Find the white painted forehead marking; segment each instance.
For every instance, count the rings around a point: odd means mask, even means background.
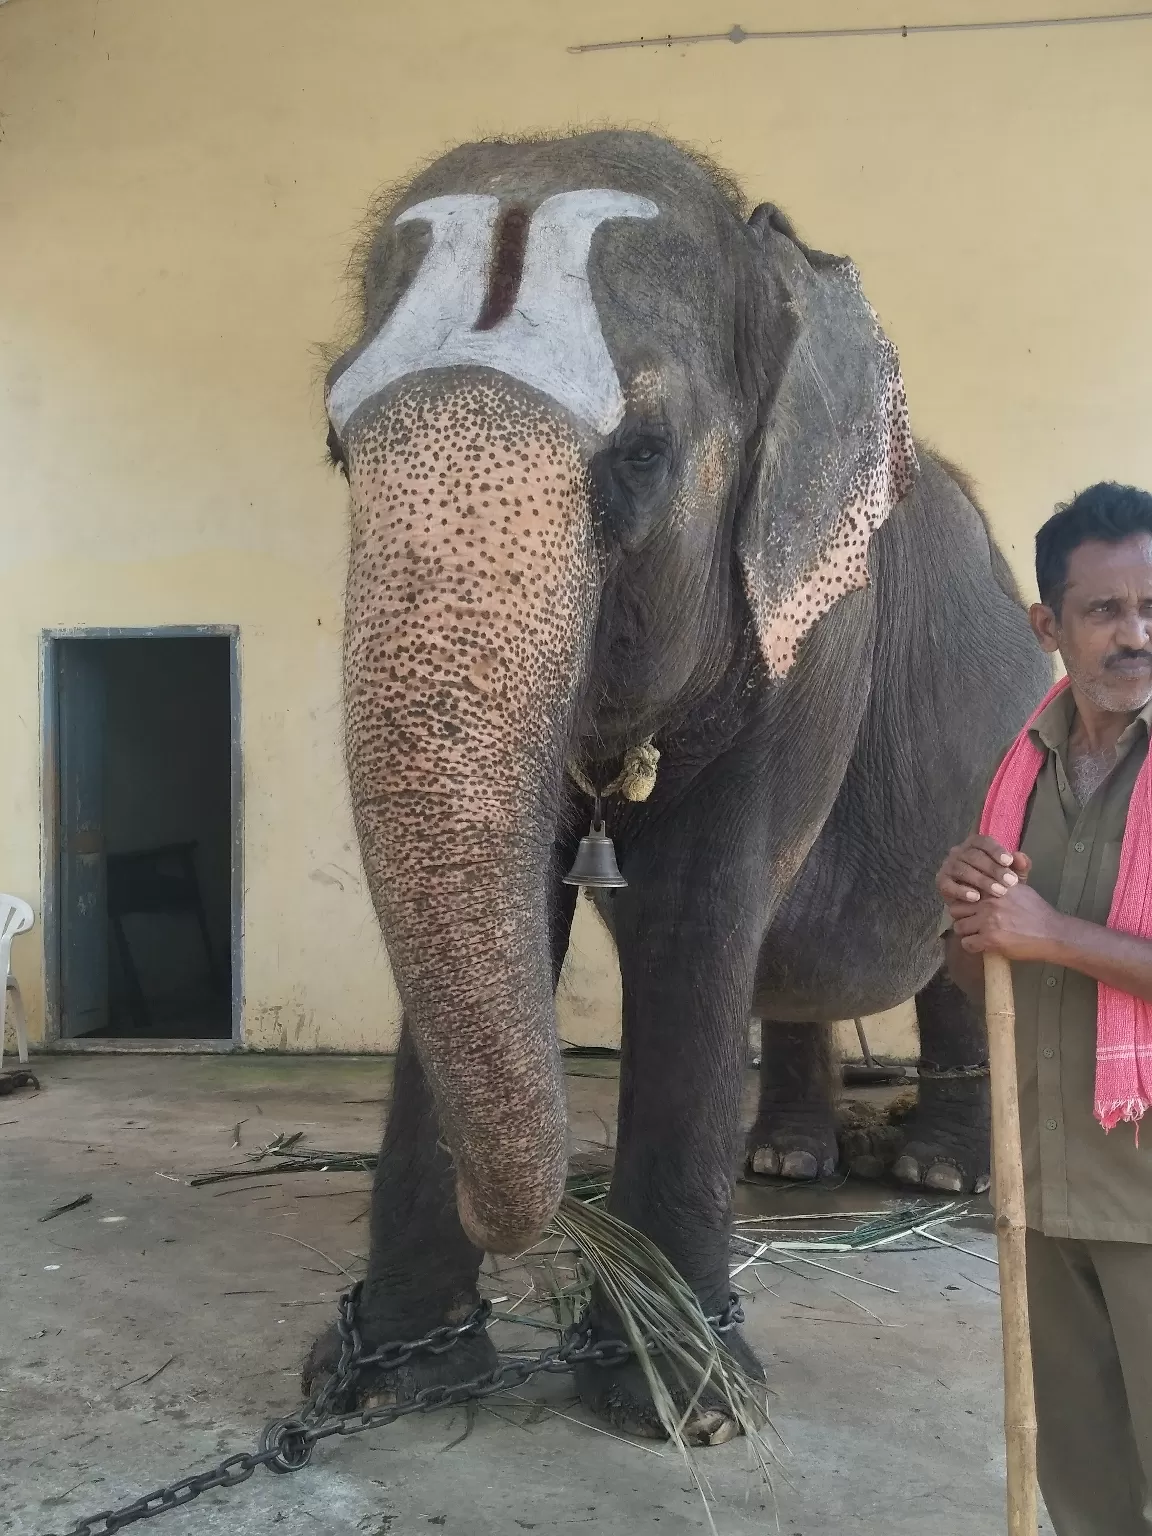
[[[333,385],[326,400],[329,416],[338,433],[361,404],[393,381],[411,373],[458,364],[482,365],[512,376],[545,393],[603,435],[613,430],[624,414],[624,400],[591,294],[587,266],[592,237],[599,224],[612,218],[656,218],[660,209],[648,199],[607,189],[587,189],[556,194],[539,205],[531,219],[520,287],[512,312],[491,330],[473,330],[485,300],[492,238],[500,201],[495,196],[466,194],[432,198],[401,213],[396,223],[423,221],[432,228],[431,246],[413,281],[380,331]]]

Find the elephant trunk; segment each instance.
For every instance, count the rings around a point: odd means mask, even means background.
[[[409,1023],[455,1163],[459,1217],[469,1237],[488,1250],[515,1252],[534,1242],[555,1212],[566,1174],[566,1106],[554,1019],[548,911],[555,808],[595,614],[595,565],[587,475],[575,438],[563,419],[517,387],[482,372],[447,387],[441,374],[410,381],[348,441],[353,523],[345,651],[347,746],[351,790],[365,865]]]

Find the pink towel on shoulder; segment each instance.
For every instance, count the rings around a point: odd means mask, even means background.
[[[1100,982],[1098,986],[1097,1039],[1097,1065],[1094,1114],[1107,1132],[1123,1120],[1138,1123],[1152,1100],[1152,1004]],[[1152,750],[1135,782],[1128,812],[1117,881],[1107,927],[1146,939],[1152,939]],[[1009,851],[1018,850],[1028,803],[1046,755],[1029,737],[1029,729],[1050,702],[1070,685],[1065,677],[1050,691],[1011,746],[991,783],[979,829]]]

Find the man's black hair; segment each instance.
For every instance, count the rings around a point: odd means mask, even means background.
[[[1037,532],[1035,542],[1036,579],[1041,601],[1058,615],[1067,583],[1069,557],[1076,548],[1088,541],[1118,543],[1137,534],[1152,534],[1152,495],[1136,487],[1110,482],[1100,482],[1082,491],[1071,501],[1061,505]]]

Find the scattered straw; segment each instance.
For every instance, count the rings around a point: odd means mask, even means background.
[[[355,1277],[342,1265],[317,1248],[289,1234],[270,1232],[269,1235],[290,1241],[308,1250],[322,1258],[336,1270],[343,1274],[355,1284]]]

